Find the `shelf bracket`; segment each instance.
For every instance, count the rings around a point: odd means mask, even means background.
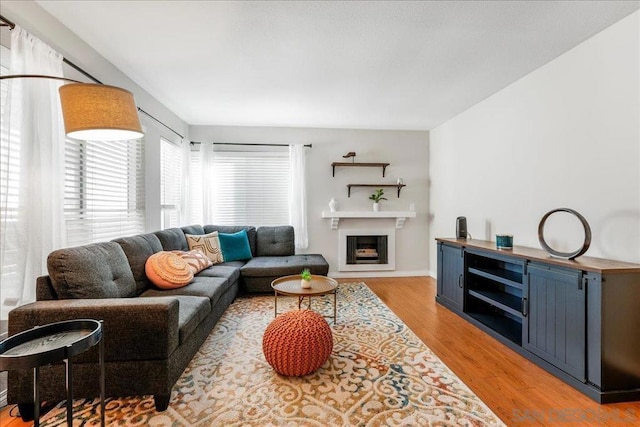
[[[403,228],[404,225],[406,220],[406,217],[397,217],[396,220],[396,229],[400,229]]]
[[[387,164],[383,164],[382,167],[382,176],[384,179],[385,175],[386,167],[389,165]]]
[[[333,230],[337,230],[339,226],[340,217],[332,217],[330,223],[331,229]]]

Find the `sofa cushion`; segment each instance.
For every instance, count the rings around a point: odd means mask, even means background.
[[[292,226],[271,226],[267,227],[258,227],[256,234],[256,252],[258,257],[269,256],[287,256],[295,254],[294,230]]]
[[[178,301],[178,341],[179,345],[183,344],[200,323],[208,316],[211,310],[211,306],[210,299],[206,297],[181,295],[172,295],[171,298]],[[147,293],[143,293],[141,297],[148,301],[145,297],[155,297]],[[165,334],[168,332],[159,330],[157,331],[149,331],[152,333],[160,333]],[[161,296],[166,296],[166,293],[162,293]]]
[[[87,298],[107,298],[130,297],[136,296],[136,283],[126,256],[121,246],[115,242],[103,242],[83,246],[56,250],[49,255],[47,262],[47,266],[54,290],[60,299]]]
[[[197,235],[185,234],[185,237],[190,250],[199,250],[203,253],[215,264],[223,262],[223,255],[217,231],[203,235]]]
[[[308,268],[312,274],[321,275],[327,275],[329,266],[323,256],[318,254],[302,254],[300,255],[286,256],[256,257],[247,262],[241,269],[241,275],[249,277],[278,277],[282,276],[300,274],[304,268]]]
[[[150,289],[142,293],[140,297],[174,296],[178,296],[182,295],[189,296],[199,296],[209,298],[212,307],[216,304],[221,295],[234,283],[222,277],[206,277],[196,276],[191,283],[181,288],[165,290],[155,289]]]
[[[210,233],[214,231],[218,231],[220,233],[225,233],[230,234],[235,233],[242,230],[246,230],[250,248],[251,250],[252,256],[256,256],[256,228],[252,226],[231,226],[209,225],[204,225],[203,227],[205,233]]]
[[[251,259],[252,255],[246,230],[242,230],[236,233],[218,233],[220,247],[222,251],[222,255],[225,261],[238,261]]]
[[[174,296],[179,302],[179,317],[178,321],[179,337],[179,344],[182,345],[197,327],[208,315],[211,310],[211,304],[209,299],[205,297],[189,296]]]
[[[180,227],[184,234],[201,235],[206,234],[204,231],[203,226],[198,224],[194,225]]]
[[[240,274],[240,268],[246,263],[242,261],[233,261],[214,265],[208,268],[201,271],[196,277],[219,277],[228,279],[232,283],[238,281]]]
[[[152,285],[145,273],[145,264],[147,259],[152,255],[163,250],[162,244],[155,234],[150,233],[148,234],[139,235],[128,237],[120,238],[113,240],[121,246],[128,260],[129,265],[132,271],[136,284],[136,293],[139,294]]]
[[[161,243],[163,248],[165,251],[180,250],[185,251],[189,250],[189,249],[185,235],[182,229],[178,228],[171,228],[152,233],[157,236]]]
[[[193,272],[189,264],[180,256],[174,252],[162,251],[150,256],[147,260],[145,266],[145,271],[150,281],[159,288],[164,289],[173,289],[185,286],[193,280]]]

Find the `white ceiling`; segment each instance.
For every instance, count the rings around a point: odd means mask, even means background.
[[[449,119],[558,56],[639,8],[639,1],[439,1],[417,2],[394,1],[260,2],[188,1],[96,1],[37,1],[40,5],[186,122],[193,125],[272,126],[428,130]]]

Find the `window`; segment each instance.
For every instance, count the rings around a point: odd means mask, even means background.
[[[161,148],[160,152],[161,156],[161,229],[180,226],[180,212],[182,193],[182,182],[183,178],[182,163],[182,151],[180,146],[161,138]]]
[[[73,246],[108,240],[115,238],[144,232],[144,217],[145,213],[144,196],[143,140],[99,142],[67,139],[65,151],[65,217],[67,232],[67,246]]]
[[[288,203],[288,188],[289,156],[287,151],[269,152],[216,152],[213,159],[214,177],[212,185],[212,211],[205,215],[205,221],[221,225],[252,225],[257,226],[289,224]],[[192,152],[191,165],[192,183],[203,183],[202,170],[197,153]],[[192,212],[202,212],[202,200],[203,188],[198,188],[191,194]]]

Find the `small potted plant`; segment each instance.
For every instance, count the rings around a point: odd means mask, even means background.
[[[309,269],[305,268],[301,273],[301,288],[306,289],[312,288],[311,287],[311,285],[312,275]]]
[[[388,200],[382,195],[384,195],[384,191],[382,188],[378,188],[368,199],[373,200],[373,210],[376,212],[380,211],[379,210],[379,204],[380,200]]]

